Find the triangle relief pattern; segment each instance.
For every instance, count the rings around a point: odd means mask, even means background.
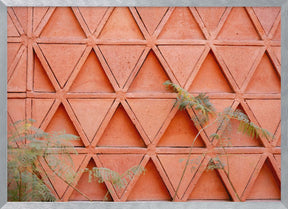
[[[82,153],[73,157],[78,174],[82,168],[103,167],[111,169],[121,174],[131,167],[140,165],[146,169],[146,174],[132,177],[124,188],[120,190],[110,183],[88,182],[89,177],[87,173],[77,176],[73,185],[94,201],[101,201],[106,197],[108,201],[136,201],[149,200],[170,201],[175,197],[174,201],[216,200],[235,201],[280,199],[281,146],[281,19],[280,8],[179,7],[173,8],[162,7],[152,8],[141,7],[97,8],[60,7],[12,8],[8,9],[8,67],[7,71],[8,89],[8,121],[13,122],[21,119],[32,118],[36,120],[36,126],[48,132],[63,130],[80,138],[72,144]],[[224,155],[219,142],[208,137],[217,130],[218,126],[211,126],[198,136],[191,153],[189,166],[184,170],[189,148],[201,127],[195,125],[192,119],[197,116],[193,110],[177,110],[175,93],[166,89],[163,83],[168,80],[178,84],[192,94],[207,93],[218,112],[227,107],[243,111],[252,122],[276,135],[271,142],[260,136],[248,137],[239,133],[237,129],[238,123],[231,123],[231,138],[229,147]],[[86,199],[58,178],[48,179],[52,186],[53,191],[61,201],[81,201]],[[219,167],[212,153],[220,153],[219,158],[225,164],[224,168]],[[51,170],[43,163],[42,167],[48,175]],[[212,166],[216,166],[215,170],[208,170]]]

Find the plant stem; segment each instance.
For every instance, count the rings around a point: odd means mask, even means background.
[[[224,155],[226,156],[227,162],[227,171],[225,170],[223,165],[221,161],[221,163],[224,171],[231,186],[234,192],[234,193],[240,202],[241,200],[236,191],[231,181],[230,176],[230,170],[229,159],[228,154],[223,146],[222,145],[223,152],[224,150]]]
[[[104,197],[103,201],[108,201],[108,196],[110,192],[109,191],[108,189]]]
[[[19,132],[18,131],[18,130],[14,123],[13,124],[14,129],[15,128],[17,136],[20,138],[21,137]],[[18,149],[19,147],[20,149],[20,147],[17,142],[15,138],[15,137],[13,137],[13,141],[14,141]],[[14,136],[14,134],[12,135]]]
[[[52,171],[55,175],[56,175],[68,185],[80,194],[87,199],[87,200],[92,201],[90,198],[78,189],[75,187],[60,175],[52,168],[45,158],[44,159],[45,161],[48,166]]]
[[[217,122],[217,119],[215,120],[201,129],[199,131],[193,140],[192,145],[191,144],[190,148],[187,158],[185,166],[183,171],[179,182],[177,186],[176,190],[172,199],[174,201],[176,197],[181,184],[184,177],[186,171],[188,167],[189,161],[192,154],[192,150],[196,140],[200,134],[202,132],[207,128],[209,127],[216,122]]]
[[[179,182],[177,186],[177,188],[175,192],[172,200],[174,201],[176,197],[179,190],[180,186],[182,182],[186,171],[188,167],[189,161],[192,154],[192,150],[194,145],[196,141],[196,140],[200,134],[202,132],[207,128],[209,127],[216,122],[217,122],[217,119],[215,120],[206,126],[199,130],[199,131],[193,140],[192,145],[190,147],[189,153],[187,157],[186,163],[183,171]],[[240,198],[237,193],[229,177],[229,166],[228,155],[227,158],[228,172],[223,169],[227,176],[227,178],[235,194],[239,201],[240,199]],[[225,153],[226,153],[226,151],[224,147],[221,148],[223,148]]]
[[[227,153],[225,148],[222,144],[221,148],[222,147],[224,154],[225,156],[226,154],[227,164],[227,170],[226,172],[223,165],[221,162],[224,171],[227,176],[227,178],[234,192],[234,193],[240,202],[241,200],[236,191],[231,181],[230,176],[230,169],[229,160],[228,153]],[[222,126],[225,122],[224,121],[220,126]],[[229,120],[225,123],[227,123],[231,120]],[[228,125],[226,124],[224,124],[224,125]]]
[[[229,159],[228,154],[223,146],[222,148],[224,152],[224,155],[226,155],[227,165],[227,175],[229,179],[230,170]],[[222,164],[222,166],[223,166],[223,165]]]
[[[229,173],[226,172],[225,169],[223,169],[227,176],[227,178],[234,192],[234,193],[238,199],[240,202],[241,200],[236,191],[233,185],[229,176]]]
[[[19,192],[19,201],[23,200],[22,199],[22,190],[21,192],[22,188],[22,174],[20,170],[19,171],[19,175],[20,173],[19,178],[19,188],[18,186]]]

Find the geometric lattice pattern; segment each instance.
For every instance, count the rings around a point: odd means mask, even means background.
[[[275,138],[271,143],[262,137],[250,138],[236,132],[236,124],[232,125],[231,147],[227,147],[230,180],[222,170],[205,171],[212,156],[222,151],[217,141],[208,141],[210,129],[202,133],[192,152],[192,157],[199,160],[198,168],[186,173],[175,201],[204,200],[217,200],[244,201],[252,199],[280,199],[280,131],[281,49],[280,8],[215,8],[165,8],[83,8],[59,8],[34,8],[8,8],[8,123],[29,117],[37,120],[37,126],[49,132],[62,130],[79,136],[80,140],[73,143],[79,154],[73,157],[76,171],[94,166],[111,168],[121,173],[132,166],[141,165],[147,169],[146,174],[134,177],[123,191],[116,191],[111,184],[88,183],[87,174],[79,175],[73,184],[93,200],[102,200],[107,190],[112,191],[110,199],[114,201],[159,200],[170,201],[173,196],[184,166],[181,159],[188,155],[191,140],[199,132],[190,120],[194,113],[190,111],[180,111],[175,107],[176,95],[165,88],[162,84],[167,80],[177,83],[192,93],[207,92],[212,102],[219,111],[228,106],[244,111],[253,122],[275,134]],[[63,201],[84,200],[80,195],[55,176],[51,181],[55,194]],[[204,158],[202,153],[207,153]]]

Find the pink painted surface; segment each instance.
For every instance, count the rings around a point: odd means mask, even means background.
[[[200,135],[192,152],[191,160],[175,201],[212,200],[239,201],[252,200],[280,199],[281,143],[280,139],[281,103],[281,47],[280,8],[116,8],[78,8],[8,8],[8,123],[27,118],[33,118],[37,120],[35,125],[49,132],[62,130],[80,137],[73,145],[82,153],[72,158],[77,172],[87,167],[106,167],[121,173],[133,166],[140,165],[146,168],[146,174],[132,178],[127,187],[118,192],[111,184],[88,183],[87,173],[77,177],[74,184],[93,200],[102,201],[108,189],[113,191],[108,199],[115,201],[159,200],[168,201],[172,199],[184,168],[184,160],[198,130],[190,119],[195,116],[192,110],[179,111],[174,105],[176,100],[175,95],[161,84],[167,80],[177,83],[192,93],[206,92],[219,112],[229,106],[235,109],[239,109],[246,113],[251,121],[276,135],[271,143],[262,137],[247,137],[237,132],[237,123],[232,123],[232,133],[227,157],[222,159],[229,169],[229,180],[223,170],[217,169],[210,171],[206,169],[211,158],[222,150],[216,140],[210,142],[207,136],[216,131],[217,126],[212,126]],[[49,179],[53,186],[53,192],[63,201],[86,200],[80,195],[58,178]],[[47,173],[51,172],[44,164]]]

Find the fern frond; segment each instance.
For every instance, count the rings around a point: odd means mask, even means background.
[[[255,136],[256,138],[259,136],[265,137],[266,139],[270,141],[271,140],[274,138],[273,134],[272,134],[267,130],[258,126],[251,121],[249,119],[247,115],[240,110],[238,109],[234,111],[233,112],[232,108],[226,108],[223,113],[221,118],[225,121],[225,120],[228,121],[232,119],[232,120],[236,120],[240,122],[239,126],[238,127],[238,131],[242,132],[242,133],[254,138]]]
[[[26,201],[42,201],[51,202],[56,200],[56,198],[55,197],[44,183],[43,181],[35,176],[32,175],[31,177],[30,184],[26,184],[29,186],[26,188],[26,192],[24,194],[23,200]]]
[[[88,172],[89,178],[90,181],[92,178],[92,177],[100,183],[106,182],[110,182],[112,185],[118,189],[122,189],[125,188],[133,177],[133,176],[138,175],[142,175],[140,174],[145,173],[145,168],[142,168],[144,167],[137,165],[139,166],[134,166],[125,171],[122,175],[121,175],[115,171],[112,170],[108,168],[100,167],[94,167],[91,169],[86,168],[84,171],[84,172]]]
[[[57,155],[53,154],[49,154],[45,156],[45,162],[47,163],[49,167],[57,176],[62,178],[66,180],[67,182],[72,183],[74,180],[76,176],[76,170],[74,167],[74,163],[70,155],[65,154]],[[52,177],[53,176],[49,177],[52,178]]]
[[[110,169],[102,167],[98,168],[99,167],[93,167],[92,169],[92,173],[95,178],[99,180],[97,181],[100,183],[106,182],[104,181],[116,182],[118,178],[119,180],[121,177],[118,173]]]
[[[196,96],[195,97],[184,89],[180,87],[180,86],[169,81],[167,81],[163,84],[168,88],[172,88],[172,90],[178,94],[177,101],[179,105],[179,109],[182,110],[186,108],[190,108],[195,110],[197,114],[197,118],[199,115],[199,122],[205,123],[209,121],[209,116],[215,114],[215,110],[207,95],[202,93]]]
[[[139,165],[138,166],[134,166],[125,171],[121,176],[121,178],[124,182],[125,183],[124,185],[126,186],[128,184],[126,180],[125,182],[125,179],[128,179],[130,182],[134,176],[138,176],[142,174],[145,174],[146,171],[145,168]]]
[[[221,137],[216,133],[214,133],[210,135],[209,138],[213,138],[218,139]]]
[[[207,166],[207,170],[222,169],[224,169],[224,165],[221,160],[220,160],[218,156],[217,157],[211,158]]]
[[[42,178],[39,159],[45,159],[48,165],[53,171],[53,172],[62,177],[68,182],[72,182],[76,172],[73,169],[73,163],[70,153],[77,153],[70,141],[79,137],[63,133],[52,133],[54,134],[47,133],[40,129],[33,126],[34,120],[28,120],[22,120],[12,124],[10,130],[8,137],[8,197],[10,201],[55,201],[56,197],[51,192]],[[57,153],[66,153],[62,155],[50,155],[51,148],[57,149]],[[53,176],[49,176],[50,179]]]

